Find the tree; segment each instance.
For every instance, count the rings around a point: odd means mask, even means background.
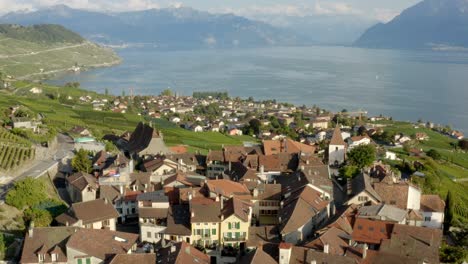
[[[260,134],[261,125],[262,125],[261,121],[257,119],[252,119],[249,121],[249,125],[251,129],[252,129],[254,134],[256,135]]]
[[[168,89],[166,89],[162,91],[160,95],[163,96],[173,96],[173,94],[172,90]]]
[[[74,170],[79,172],[83,172],[90,173],[92,168],[92,162],[89,158],[88,156],[88,152],[82,149],[80,149],[72,160],[71,164]]]
[[[8,192],[5,200],[7,204],[15,207],[21,210],[27,207],[32,207],[39,204],[47,197],[45,191],[45,186],[43,182],[29,177],[25,179],[17,182],[16,182],[13,188]]]
[[[457,246],[451,246],[447,245],[444,243],[440,249],[440,261],[443,263],[464,263],[465,258],[467,257],[467,252],[463,247]]]
[[[460,140],[458,144],[459,147],[464,150],[468,150],[468,140],[466,139],[462,139],[464,140]]]
[[[339,170],[339,175],[348,178],[352,178],[356,176],[359,172],[360,171],[358,167],[357,166],[349,165],[347,166],[341,167]]]
[[[369,166],[373,163],[376,157],[376,152],[375,148],[371,145],[363,145],[353,148],[348,154],[348,159],[350,164],[355,166],[359,169]]]
[[[435,149],[431,149],[426,153],[427,155],[428,156],[435,160],[440,160],[442,157],[440,153],[436,150]]]
[[[361,126],[357,129],[359,130],[357,131],[359,136],[363,136],[367,134],[367,130],[365,126]]]
[[[445,202],[445,211],[444,228],[447,232],[448,231],[452,222],[454,211],[454,204],[452,192],[449,189]]]
[[[51,214],[46,210],[42,209],[32,208],[34,209],[29,209],[25,210],[24,215],[26,222],[29,222],[34,221],[34,225],[37,227],[45,227],[49,226],[52,222],[53,219]]]
[[[109,91],[108,88],[105,88],[105,95],[108,96],[109,95]]]

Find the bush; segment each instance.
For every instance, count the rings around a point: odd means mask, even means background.
[[[16,182],[14,186],[7,194],[5,202],[9,205],[21,210],[27,207],[31,208],[37,205],[47,198],[45,191],[45,187],[44,183],[38,180],[29,177],[25,179],[17,182]]]
[[[443,244],[440,250],[440,261],[443,263],[463,263],[465,259],[467,256],[467,252],[463,247],[457,246],[451,246]]]
[[[440,153],[436,150],[435,149],[431,149],[426,153],[427,155],[428,156],[435,160],[440,160],[442,157]]]

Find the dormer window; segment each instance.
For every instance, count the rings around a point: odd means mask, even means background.
[[[58,254],[56,253],[52,253],[51,256],[52,262],[54,262],[58,260]]]
[[[45,258],[44,254],[39,253],[38,256],[38,261],[40,262],[44,262]]]

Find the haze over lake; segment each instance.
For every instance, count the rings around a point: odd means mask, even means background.
[[[353,110],[364,109],[371,115],[381,114],[394,117],[395,119],[416,121],[420,118],[442,124],[449,124],[468,133],[468,53],[454,52],[379,50],[339,47],[276,47],[274,48],[218,50],[164,51],[156,49],[126,49],[118,50],[119,55],[123,58],[123,63],[117,67],[98,69],[77,74],[69,74],[48,82],[55,84],[61,84],[73,81],[80,82],[83,88],[104,93],[106,87],[113,94],[120,95],[123,89],[128,94],[131,87],[136,94],[156,95],[168,87],[182,95],[191,95],[193,91],[228,91],[231,96],[252,97],[256,99],[275,99],[300,105],[317,105],[323,108],[335,111],[343,109]]]

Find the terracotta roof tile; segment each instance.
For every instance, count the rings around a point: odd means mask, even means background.
[[[393,223],[384,221],[372,220],[361,218],[357,218],[354,225],[353,232],[352,236],[353,240],[362,243],[375,244],[379,244],[385,239],[389,239],[394,225]]]

